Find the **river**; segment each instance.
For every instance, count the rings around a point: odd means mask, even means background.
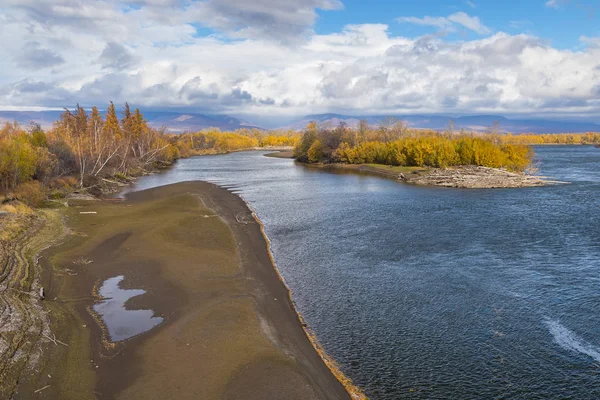
[[[280,272],[293,293],[297,307],[327,351],[338,361],[343,371],[373,399],[565,399],[600,399],[600,150],[589,146],[549,146],[536,148],[536,162],[541,174],[572,184],[537,188],[476,190],[418,187],[370,176],[325,172],[296,165],[292,160],[263,157],[263,152],[247,152],[183,159],[167,172],[141,178],[132,191],[187,180],[207,180],[228,188],[248,201],[264,224]]]

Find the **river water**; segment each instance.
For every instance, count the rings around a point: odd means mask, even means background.
[[[328,352],[339,362],[343,371],[373,399],[600,399],[600,150],[589,146],[552,146],[536,148],[536,160],[541,173],[572,184],[540,188],[475,190],[416,187],[377,177],[324,172],[295,165],[292,160],[264,157],[260,151],[183,159],[167,172],[139,179],[133,191],[186,180],[206,180],[229,188],[249,202],[263,222],[279,269],[291,290],[298,308]]]

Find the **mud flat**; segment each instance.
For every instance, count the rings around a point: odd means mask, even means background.
[[[291,150],[284,150],[278,151],[271,153],[265,154],[266,157],[279,158],[287,158],[289,159],[294,158],[293,152],[294,153],[293,149],[289,149]]]
[[[223,188],[205,182],[186,182],[129,194],[124,201],[78,201],[65,210],[66,222],[73,233],[60,244],[45,253],[41,263],[52,334],[60,343],[47,343],[41,360],[29,379],[23,379],[14,398],[65,399],[339,399],[362,398],[360,393],[315,344],[295,309],[288,290],[275,268],[262,227],[242,199]]]

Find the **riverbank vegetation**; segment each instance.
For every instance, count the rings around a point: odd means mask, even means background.
[[[73,110],[66,110],[48,131],[44,131],[36,123],[24,128],[16,123],[6,123],[0,130],[0,199],[19,199],[33,206],[38,206],[47,198],[58,199],[76,190],[95,187],[104,180],[123,180],[130,176],[136,176],[169,165],[177,158],[203,154],[218,154],[254,148],[290,147],[295,145],[300,135],[291,131],[267,132],[256,129],[244,129],[233,132],[220,132],[217,128],[200,132],[179,134],[167,133],[162,129],[156,129],[148,125],[139,109],[132,110],[126,102],[119,118],[115,105],[111,103],[103,115],[96,106],[89,112],[79,105]]]
[[[401,123],[373,129],[362,123],[357,129],[351,129],[343,124],[332,130],[319,129],[314,123],[308,125],[295,149],[294,157],[301,162],[315,163],[377,164],[395,166],[444,168],[454,166],[464,166],[468,165],[497,168],[504,168],[514,171],[524,171],[529,165],[533,156],[533,151],[530,146],[508,143],[498,143],[495,136],[478,136],[471,134],[440,133],[433,131],[410,129]]]
[[[220,154],[236,151],[264,148],[267,149],[272,148],[291,147],[295,146],[300,137],[299,133],[292,131],[271,132],[267,133],[258,129],[244,129],[233,132],[222,132],[217,129],[209,129],[204,131],[193,133],[187,133],[171,136],[179,151],[180,157],[187,157],[195,155]]]
[[[342,124],[334,129],[319,128],[313,122],[301,133],[292,130],[268,131],[252,128],[223,132],[214,128],[201,131],[176,134],[149,126],[139,109],[132,109],[127,103],[119,114],[112,102],[103,114],[95,107],[88,111],[79,106],[72,110],[66,110],[49,130],[44,131],[36,123],[24,128],[15,123],[6,123],[0,130],[0,199],[20,199],[35,207],[41,204],[47,199],[59,199],[76,190],[98,188],[103,182],[124,180],[169,165],[178,158],[209,154],[218,154],[251,149],[293,147],[295,159],[309,163],[372,164],[394,166],[443,168],[462,165],[502,168],[514,171],[524,171],[529,165],[533,155],[530,145],[545,144],[589,144],[600,143],[600,133],[568,134],[513,135],[458,133],[451,129],[442,132],[414,129],[399,121],[389,121],[375,128],[362,121],[354,130]]]
[[[566,145],[571,144],[579,144],[583,145],[590,144],[600,144],[600,133],[596,132],[588,132],[586,133],[575,133],[553,134],[525,134],[515,135],[511,134],[501,135],[495,135],[495,140],[502,144],[540,145],[549,144],[562,144]]]

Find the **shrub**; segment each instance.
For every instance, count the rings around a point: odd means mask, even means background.
[[[15,193],[16,198],[31,207],[39,207],[43,202],[46,198],[46,189],[37,181],[32,181],[25,183],[21,184],[16,188]]]
[[[47,196],[51,199],[57,199],[66,197],[69,194],[74,191],[78,184],[77,178],[73,177],[58,177],[50,180],[47,185],[49,190],[49,195]]]
[[[323,158],[323,146],[320,140],[315,140],[309,149],[308,152],[307,157],[308,155],[308,161],[313,163],[318,162]]]

